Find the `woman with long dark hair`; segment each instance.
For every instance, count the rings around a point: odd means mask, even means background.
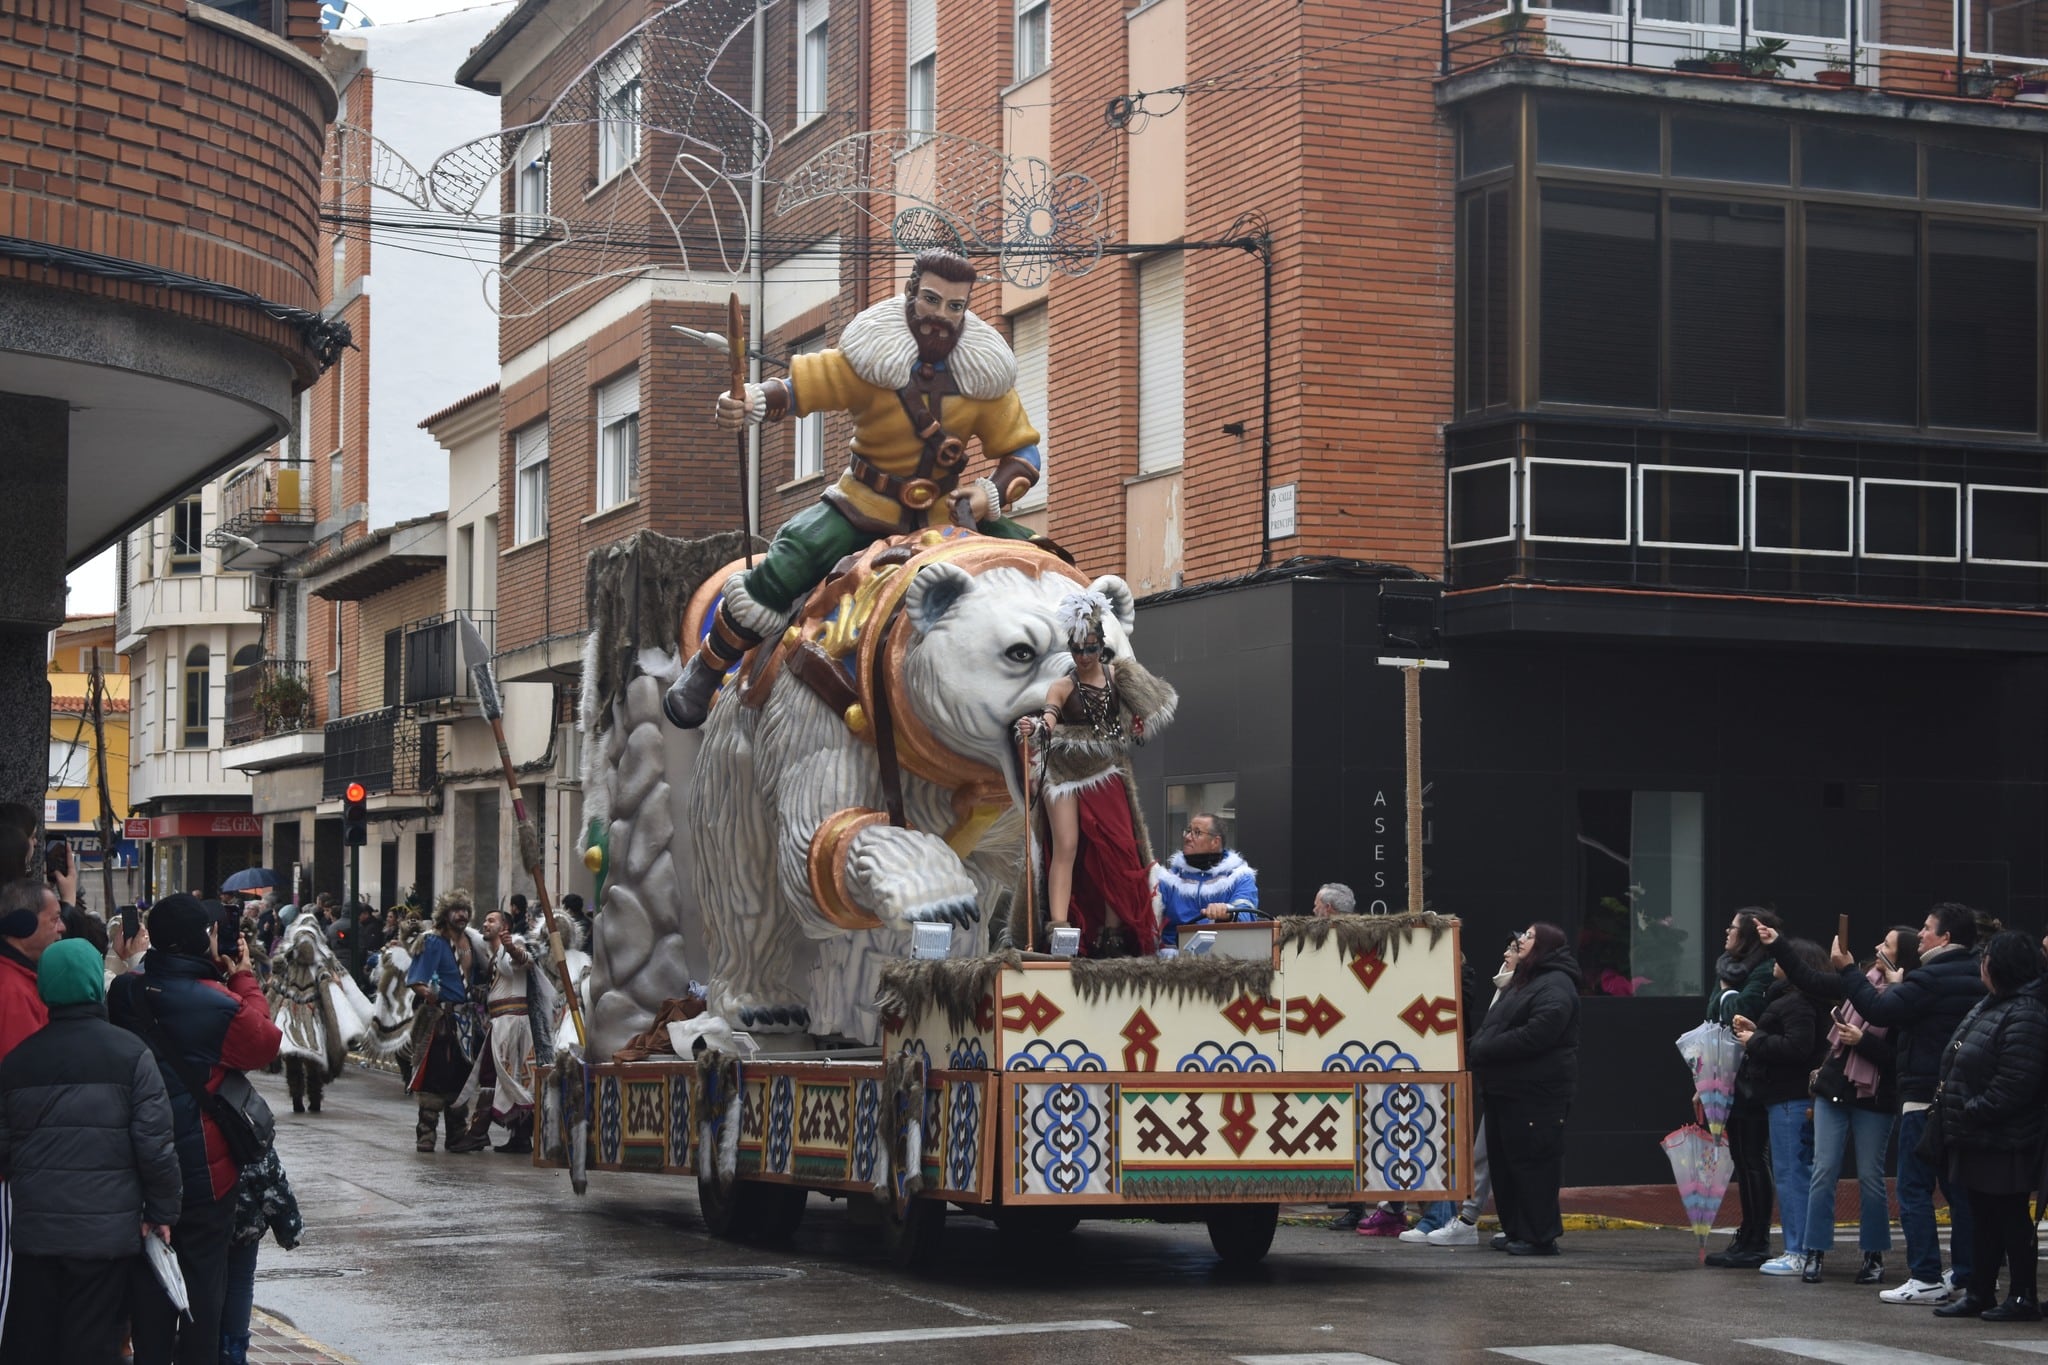
[[[1973,1223],[1973,1256],[1966,1294],[1934,1310],[1937,1317],[1978,1317],[1985,1321],[2039,1321],[2036,1226],[2027,1204],[2039,1173],[2044,1122],[2041,1094],[2048,1075],[2048,1006],[2031,987],[2044,972],[2041,951],[2026,934],[2008,930],[1992,936],[1979,965],[1988,994],[1959,1025],[1943,1058],[1932,1123],[1938,1123],[1948,1173],[1967,1189]],[[2009,1297],[2001,1305],[1995,1293],[2001,1263],[2010,1264]]]
[[[1563,1129],[1576,1090],[1581,974],[1562,928],[1538,921],[1522,932],[1522,952],[1508,983],[1468,1046],[1468,1062],[1485,1103],[1485,1128],[1497,1206],[1504,1232],[1493,1245],[1514,1255],[1556,1256],[1562,1228],[1559,1194],[1562,1179]]]
[[[1727,1247],[1704,1258],[1708,1267],[1757,1269],[1770,1259],[1769,1244],[1773,1191],[1768,1115],[1761,1104],[1738,1095],[1726,1123],[1726,1135],[1742,1212],[1735,1236]],[[1736,1017],[1760,1017],[1775,972],[1774,962],[1759,930],[1775,933],[1782,923],[1777,915],[1767,909],[1751,906],[1736,911],[1731,918],[1716,967],[1716,980],[1708,990],[1705,1019],[1728,1028]]]
[[[1810,1077],[1826,1053],[1825,1001],[1797,987],[1781,974],[1767,995],[1765,1007],[1756,1019],[1738,1015],[1732,1028],[1745,1051],[1737,1079],[1737,1094],[1765,1109],[1773,1173],[1784,1238],[1783,1253],[1757,1267],[1768,1276],[1802,1275],[1806,1262],[1805,1223],[1812,1183],[1813,1129]],[[1821,972],[1827,959],[1817,943],[1797,938],[1786,943],[1787,951],[1812,972]]]

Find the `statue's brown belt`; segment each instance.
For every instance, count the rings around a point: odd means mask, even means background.
[[[932,507],[957,481],[957,472],[948,473],[937,479],[919,478],[904,479],[884,472],[863,456],[854,453],[849,460],[848,471],[857,482],[888,499],[913,510],[922,511]]]

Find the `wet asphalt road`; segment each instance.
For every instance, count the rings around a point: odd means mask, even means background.
[[[391,1076],[351,1071],[329,1090],[323,1115],[291,1116],[280,1077],[260,1078],[279,1116],[279,1146],[306,1216],[307,1238],[293,1253],[264,1244],[256,1303],[366,1365],[488,1361],[524,1365],[711,1359],[839,1365],[845,1362],[1171,1362],[1176,1365],[1289,1357],[1297,1365],[1504,1361],[1517,1358],[1604,1365],[1669,1359],[1723,1365],[1827,1359],[1846,1365],[1926,1365],[1959,1360],[2023,1365],[2028,1350],[2048,1354],[2048,1327],[1938,1322],[1924,1309],[1889,1306],[1847,1282],[1853,1254],[1820,1286],[1698,1267],[1688,1232],[1575,1232],[1558,1259],[1516,1260],[1479,1248],[1439,1249],[1283,1225],[1267,1262],[1247,1274],[1218,1270],[1201,1227],[1091,1222],[1050,1251],[1022,1257],[986,1222],[955,1214],[940,1271],[919,1279],[887,1268],[874,1229],[855,1225],[842,1206],[815,1195],[791,1246],[767,1249],[719,1242],[704,1234],[690,1180],[594,1173],[586,1197],[573,1195],[565,1173],[535,1170],[512,1156],[414,1153],[411,1106]],[[782,1339],[880,1332],[897,1339],[788,1342]]]

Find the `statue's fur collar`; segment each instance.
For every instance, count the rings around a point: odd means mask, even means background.
[[[865,309],[844,327],[837,346],[855,372],[866,383],[893,391],[903,389],[910,381],[919,356],[916,341],[905,319],[905,298],[898,293]],[[947,364],[961,394],[973,400],[992,400],[1015,388],[1015,358],[1001,334],[970,311],[965,318],[959,340]]]

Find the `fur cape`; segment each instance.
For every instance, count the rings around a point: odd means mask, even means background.
[[[1054,725],[1044,744],[1040,759],[1043,790],[1048,798],[1074,793],[1121,775],[1130,802],[1133,827],[1142,860],[1149,865],[1155,858],[1138,800],[1127,752],[1130,739],[1120,743],[1097,740],[1085,726],[1062,723]],[[1171,721],[1179,701],[1174,688],[1131,658],[1112,665],[1118,700],[1119,717],[1128,736],[1140,717],[1149,735]]]
[[[857,376],[865,383],[894,392],[908,385],[919,358],[917,342],[906,321],[904,296],[894,294],[857,314],[843,330],[837,347]],[[1002,335],[970,311],[966,315],[954,350],[946,365],[962,395],[981,402],[998,398],[1015,389],[1017,362]]]

